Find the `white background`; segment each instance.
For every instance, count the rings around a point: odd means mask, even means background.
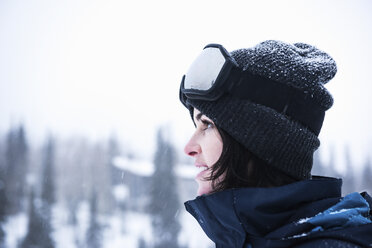
[[[362,164],[368,155],[372,144],[371,92],[372,50],[372,2],[367,0],[306,1],[302,0],[284,1],[247,0],[235,1],[204,0],[172,1],[66,0],[0,0],[0,133],[4,134],[10,126],[21,122],[25,123],[30,141],[38,143],[43,140],[47,131],[61,137],[76,135],[84,135],[94,140],[103,138],[115,132],[136,153],[148,156],[153,155],[156,126],[167,124],[179,152],[194,128],[188,113],[178,101],[178,89],[181,78],[194,58],[207,43],[221,43],[229,50],[252,46],[266,39],[274,39],[290,42],[305,42],[316,46],[332,55],[338,64],[338,72],[335,78],[326,86],[335,97],[335,104],[328,113],[320,136],[324,160],[331,146],[336,149],[339,161],[342,166],[342,154],[346,144],[352,148],[352,158],[358,165]]]

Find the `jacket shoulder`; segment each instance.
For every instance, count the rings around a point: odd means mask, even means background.
[[[319,239],[315,240],[311,240],[304,243],[299,244],[294,246],[294,248],[315,248],[313,247],[322,248],[361,248],[364,246],[360,246],[354,243],[352,243],[345,241],[334,239]]]
[[[321,248],[351,248],[368,247],[372,247],[372,223],[359,226],[346,228],[342,229],[332,230],[320,232],[310,236],[303,239],[297,240],[300,242],[296,242],[293,247],[300,248],[320,247]]]

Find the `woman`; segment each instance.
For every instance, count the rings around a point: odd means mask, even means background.
[[[372,247],[371,198],[367,193],[354,193],[341,198],[341,179],[311,176],[313,152],[319,147],[318,135],[322,125],[325,113],[333,104],[333,98],[323,85],[336,75],[336,64],[328,54],[310,45],[301,43],[289,44],[278,41],[265,41],[252,48],[238,50],[228,53],[221,45],[213,44],[207,45],[183,77],[180,90],[180,100],[189,110],[196,129],[192,137],[185,147],[185,153],[195,159],[195,166],[202,170],[196,177],[198,185],[198,197],[194,200],[185,203],[186,208],[197,220],[210,239],[215,242],[218,247]]]

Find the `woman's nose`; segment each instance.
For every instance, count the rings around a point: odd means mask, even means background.
[[[184,151],[185,153],[190,156],[194,156],[201,153],[201,148],[199,144],[196,139],[195,134],[190,138],[190,139],[186,145],[185,144]]]

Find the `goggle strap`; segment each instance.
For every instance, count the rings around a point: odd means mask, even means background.
[[[307,127],[317,135],[320,133],[325,114],[325,109],[315,102],[310,92],[285,85],[285,84],[244,71],[241,75],[240,79],[236,81],[233,87],[229,87],[229,93],[242,99],[246,99],[258,104],[266,106],[271,108],[282,114],[287,116],[299,122]]]

